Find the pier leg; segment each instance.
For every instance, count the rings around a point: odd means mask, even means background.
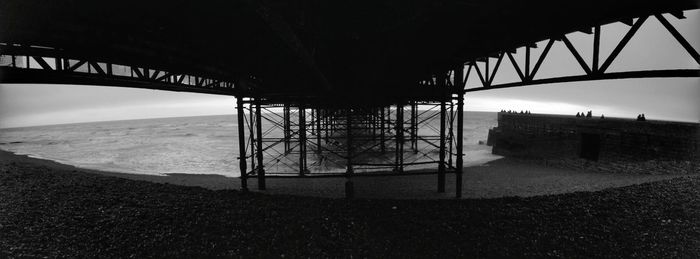
[[[283,110],[283,118],[284,122],[283,126],[284,142],[284,151],[286,155],[290,150],[291,127],[290,120],[291,120],[290,115],[290,106],[287,104],[285,104]]]
[[[241,190],[248,191],[247,182],[247,175],[246,152],[245,130],[244,117],[243,102],[242,97],[238,97],[237,100],[238,137],[239,151],[239,163],[241,186]]]
[[[418,114],[417,105],[414,100],[411,105],[411,145],[414,154],[418,154],[418,136],[417,138],[418,132],[418,117],[417,119]]]
[[[258,190],[265,190],[266,188],[265,178],[265,174],[263,162],[263,154],[262,133],[262,129],[261,108],[260,99],[256,97],[256,123],[257,139],[256,137],[257,145],[257,155],[258,169],[257,173],[258,183]]]
[[[381,108],[380,109],[380,124],[379,122],[380,128],[380,149],[383,154],[386,150],[385,141],[385,108],[383,107]]]
[[[445,192],[445,129],[446,109],[445,100],[443,99],[440,105],[440,135],[439,154],[438,177],[438,192],[442,193]]]
[[[387,108],[386,126],[389,131],[389,134],[391,134],[391,107],[390,104]]]
[[[449,142],[448,151],[448,160],[447,164],[448,164],[450,168],[454,168],[453,161],[453,154],[454,156],[453,148],[454,130],[453,132],[454,120],[454,104],[452,100],[452,97],[450,95],[450,101],[449,105],[450,109],[449,112],[449,117],[448,144]]]
[[[353,153],[352,142],[353,140],[352,135],[352,131],[351,110],[347,108],[346,113],[346,123],[347,145],[347,157],[346,179],[345,188],[346,198],[354,198],[354,185],[352,181],[352,176],[354,173],[352,163],[352,157]]]
[[[306,121],[305,108],[300,105],[299,108],[299,176],[304,176],[306,171]]]
[[[395,172],[403,172],[403,144],[404,140],[403,133],[403,104],[397,104],[396,115],[396,159]]]
[[[460,87],[456,90],[458,91],[457,114],[457,140],[456,147],[457,151],[456,164],[456,198],[462,198],[463,172],[463,119],[464,93],[462,89],[462,83],[456,81],[455,85]],[[463,67],[459,66],[455,71],[455,75],[462,75]]]
[[[323,115],[324,121],[324,140],[327,144],[328,142],[329,137],[329,133],[332,129],[330,127],[331,120],[331,115],[328,109],[324,109],[324,117]]]
[[[316,145],[317,149],[316,152],[317,154],[321,154],[321,117],[322,119],[321,113],[321,109],[316,109],[316,114],[315,112],[316,117],[315,122],[316,120]]]
[[[309,109],[310,113],[311,120],[310,121],[309,126],[311,135],[315,135],[315,123],[314,119],[316,118],[315,115],[315,110],[313,109]]]
[[[250,166],[251,172],[257,172],[256,163],[257,154],[256,156],[255,125],[256,125],[255,121],[255,117],[254,106],[253,102],[250,102],[248,107],[249,113],[249,118],[250,124],[249,122],[250,142],[250,149],[251,155]]]
[[[368,116],[367,114],[368,122],[367,120],[368,125],[368,129],[371,130],[371,134],[372,140],[376,140],[376,133],[377,129],[376,124],[376,110],[373,108],[372,108],[368,110]]]

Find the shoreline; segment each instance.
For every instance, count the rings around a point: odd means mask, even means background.
[[[685,175],[645,175],[618,173],[612,174],[579,171],[570,169],[549,167],[505,157],[481,165],[464,168],[464,180],[463,199],[478,198],[528,197],[579,192],[590,192],[682,177]],[[450,199],[454,197],[454,174],[447,173],[446,193],[436,193],[436,174],[415,173],[402,175],[372,175],[356,176],[352,178],[357,198],[386,199]],[[10,151],[0,150],[0,160],[7,162],[19,162],[61,171],[80,172],[132,180],[183,186],[200,187],[211,190],[240,190],[240,178],[214,174],[175,174],[155,175],[115,172],[82,168],[46,159],[35,158],[28,155],[18,155]],[[292,195],[331,198],[343,198],[345,177],[309,177],[305,178],[267,177],[267,191],[258,191],[256,178],[249,179],[248,183],[250,191],[268,194]]]

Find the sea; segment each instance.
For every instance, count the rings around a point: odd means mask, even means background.
[[[239,177],[237,124],[235,115],[216,115],[212,116],[182,117],[115,121],[55,125],[0,129],[0,149],[37,158],[46,159],[78,167],[112,172],[153,175],[184,174],[213,174],[234,177]],[[478,143],[486,141],[489,129],[497,126],[497,113],[489,112],[464,112],[464,166],[480,165],[501,157],[491,154],[491,147]]]

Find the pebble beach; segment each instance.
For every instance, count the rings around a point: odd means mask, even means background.
[[[540,257],[602,257],[697,258],[700,254],[700,181],[697,175],[675,176],[664,179],[644,179],[639,182],[564,193],[522,195],[496,198],[438,199],[399,199],[392,197],[347,199],[303,196],[289,193],[294,190],[243,193],[235,189],[221,186],[185,186],[171,183],[167,180],[129,179],[143,176],[97,172],[0,151],[0,257],[74,257],[144,258],[151,257],[186,258],[197,257]],[[476,169],[467,168],[467,172],[508,168],[510,161],[498,160]]]

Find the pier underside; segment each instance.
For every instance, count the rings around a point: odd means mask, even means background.
[[[325,1],[232,0],[201,3],[193,1],[73,1],[8,0],[0,2],[0,83],[35,83],[101,85],[236,96],[241,178],[243,188],[247,190],[249,179],[256,179],[258,189],[265,189],[265,177],[347,177],[347,196],[353,196],[352,177],[361,174],[435,173],[438,191],[445,191],[445,176],[453,172],[456,179],[456,196],[461,197],[463,155],[462,144],[464,97],[467,92],[550,83],[630,78],[671,77],[700,77],[700,54],[671,23],[685,18],[684,11],[699,8],[696,0],[660,1],[569,1],[395,0],[339,2]],[[636,32],[649,20],[657,20],[698,65],[692,68],[633,71],[615,71],[611,66]],[[584,73],[540,78],[540,68],[554,44],[564,45]],[[620,22],[629,28],[607,56],[601,55],[601,26]],[[566,35],[581,31],[592,38],[592,60],[585,60]],[[499,82],[507,62],[515,72],[510,82]],[[475,87],[466,87],[471,74],[478,81]],[[530,53],[539,45],[543,48],[537,58]]]

